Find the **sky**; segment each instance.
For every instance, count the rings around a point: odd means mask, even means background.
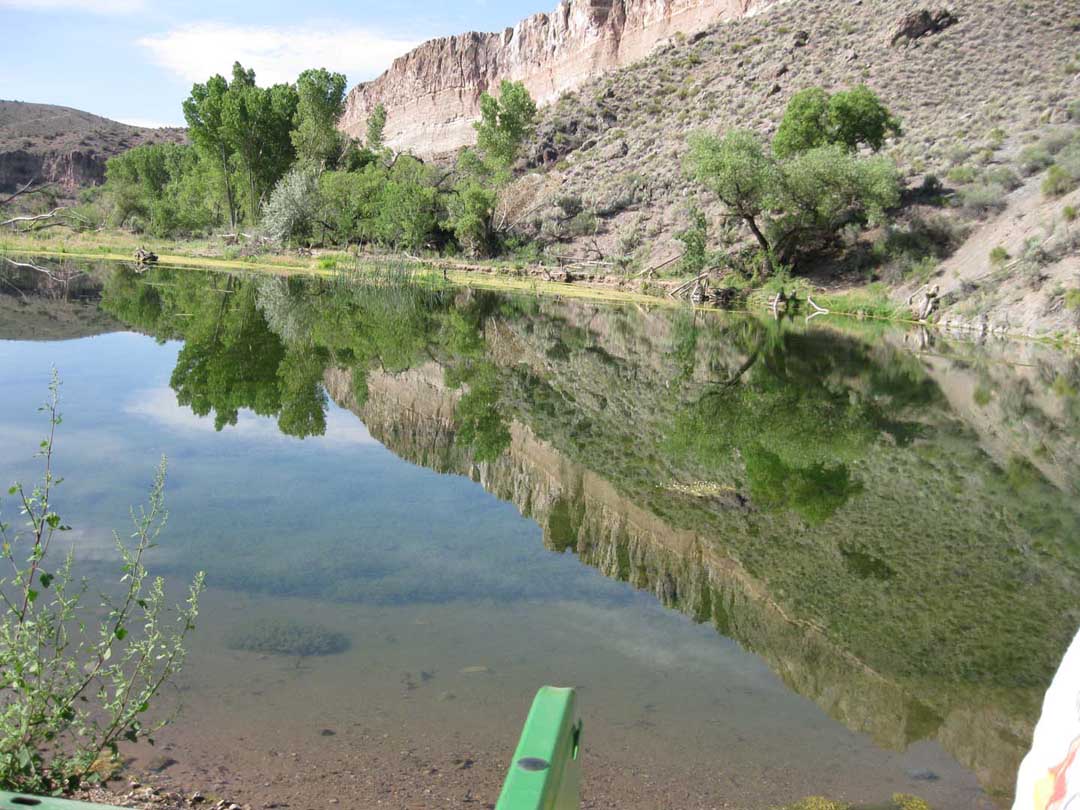
[[[4,41],[0,69],[0,99],[65,105],[132,124],[148,126],[183,125],[181,103],[195,83],[217,73],[228,75],[235,60],[255,69],[259,85],[293,80],[301,70],[320,66],[346,74],[349,86],[379,75],[395,57],[425,40],[469,30],[497,31],[536,11],[549,11],[555,0],[352,0],[244,0],[240,3],[205,0],[0,0],[0,40]]]

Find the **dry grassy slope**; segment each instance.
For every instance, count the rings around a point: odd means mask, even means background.
[[[135,146],[145,143],[184,140],[184,130],[179,128],[150,129],[128,125],[68,107],[15,101],[0,100],[0,190],[10,189],[35,177],[54,182],[71,192],[80,186],[94,184],[102,179],[106,159]]]
[[[529,227],[551,229],[557,210],[549,203],[563,195],[577,195],[600,216],[600,232],[595,241],[610,257],[640,244],[641,262],[653,263],[679,251],[672,235],[683,225],[688,204],[703,194],[685,179],[682,169],[686,135],[694,130],[749,127],[771,135],[791,94],[814,84],[834,90],[865,81],[904,122],[905,135],[885,148],[912,181],[926,172],[942,173],[978,148],[995,149],[995,159],[1008,159],[1029,134],[1067,117],[1066,105],[1080,94],[1080,80],[1065,68],[1080,49],[1080,16],[1054,0],[951,0],[947,3],[879,0],[790,0],[758,16],[715,26],[702,35],[661,47],[651,58],[597,80],[545,109],[532,157],[548,166],[543,177],[523,179],[519,206]],[[956,25],[906,46],[889,47],[888,40],[899,19],[908,12],[945,5],[960,19]],[[593,237],[578,237],[568,250],[580,252]],[[1000,145],[990,134],[996,127],[1008,134]],[[808,32],[806,45],[795,46],[795,33]]]

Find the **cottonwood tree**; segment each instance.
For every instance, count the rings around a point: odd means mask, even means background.
[[[373,109],[367,120],[365,146],[374,153],[382,152],[384,146],[384,137],[387,114],[386,108],[382,103],[378,103]]]
[[[233,78],[224,97],[222,123],[226,140],[236,155],[247,182],[248,207],[252,223],[257,221],[260,206],[272,187],[284,174],[295,160],[295,152],[290,135],[298,101],[297,92],[293,85],[280,84],[267,88],[259,88],[255,83],[254,70],[245,70],[238,61],[233,68]]]
[[[215,75],[204,84],[195,83],[188,99],[183,102],[183,113],[188,126],[189,137],[205,159],[213,166],[220,177],[231,227],[235,230],[237,223],[237,208],[231,174],[234,148],[226,130],[225,121],[225,102],[229,89],[228,81],[220,75]]]
[[[778,174],[778,166],[761,141],[754,133],[744,130],[733,130],[720,137],[707,133],[697,133],[691,136],[688,166],[691,176],[712,191],[735,217],[741,220],[749,229],[760,246],[766,267],[770,273],[774,270],[773,249],[763,230],[763,221]]]
[[[537,107],[523,83],[502,80],[498,98],[484,92],[480,98],[481,119],[473,124],[478,133],[477,146],[486,161],[500,169],[508,169],[517,158],[524,142],[534,132]]]
[[[485,93],[480,97],[481,119],[473,124],[478,136],[476,150],[465,150],[459,158],[457,172],[459,177],[454,196],[449,203],[449,223],[458,241],[472,255],[488,255],[494,250],[500,228],[496,227],[495,218],[499,195],[512,178],[511,169],[525,142],[535,130],[536,106],[523,83],[504,80],[501,84],[498,98]]]
[[[346,84],[346,76],[320,69],[305,70],[296,81],[297,105],[293,130],[290,137],[298,159],[312,162],[332,168],[338,161],[345,146],[345,138],[337,128],[337,123],[343,113]]]
[[[839,144],[815,147],[784,160],[778,160],[755,133],[736,129],[722,136],[700,133],[691,138],[688,168],[692,176],[715,193],[731,214],[745,223],[760,247],[767,272],[774,272],[778,262],[794,264],[799,257],[829,247],[845,223],[873,221],[899,202],[899,178],[893,163],[885,158],[860,158]]]

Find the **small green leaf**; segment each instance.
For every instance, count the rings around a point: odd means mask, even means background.
[[[38,596],[38,591],[31,589],[27,591],[27,601],[31,604],[35,602]]]
[[[41,587],[47,589],[50,585],[54,578],[54,575],[44,572],[42,572],[40,576],[40,581]]]
[[[128,634],[128,632],[125,628],[118,626],[115,630],[115,635],[117,639],[122,641]]]
[[[16,494],[18,490],[18,486],[16,485],[11,485],[8,490],[8,494],[10,495],[14,495]]]

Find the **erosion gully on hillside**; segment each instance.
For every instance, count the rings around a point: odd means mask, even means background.
[[[1036,344],[955,342],[869,323],[770,321],[729,314],[616,306],[425,285],[390,276],[366,283],[231,275],[104,264],[4,271],[0,292],[0,430],[5,438],[0,478],[32,480],[42,398],[52,363],[62,376],[64,421],[56,444],[65,518],[76,527],[78,568],[93,579],[109,558],[110,531],[142,497],[160,453],[170,457],[169,526],[150,564],[176,585],[205,568],[209,585],[187,670],[169,699],[181,712],[151,747],[128,750],[125,777],[258,807],[373,806],[408,807],[491,806],[533,691],[544,682],[578,686],[585,719],[585,807],[770,808],[812,793],[873,805],[904,791],[941,808],[1004,807],[1048,684],[1079,619],[1080,359]]]

